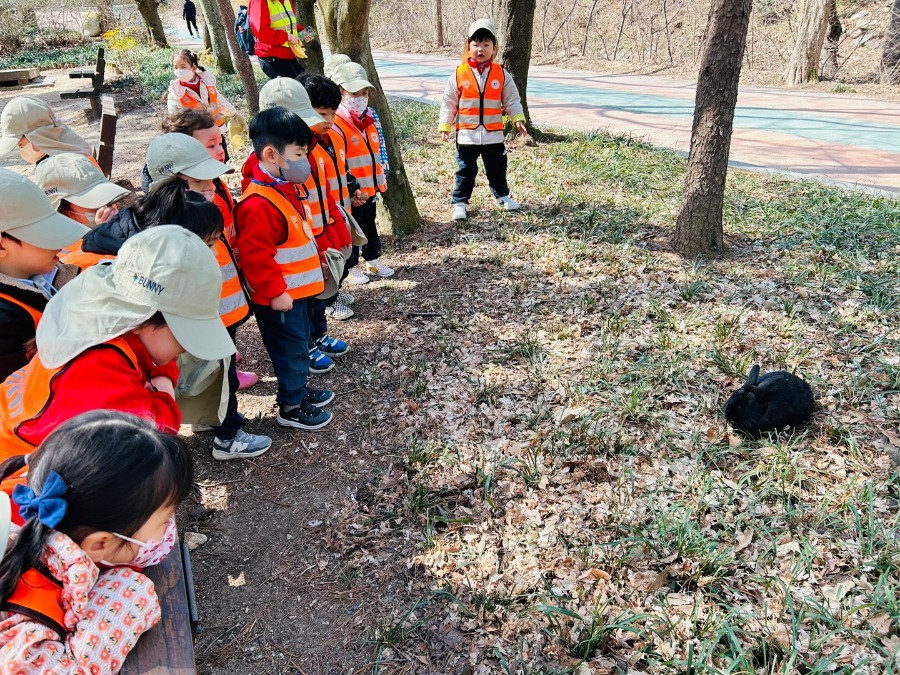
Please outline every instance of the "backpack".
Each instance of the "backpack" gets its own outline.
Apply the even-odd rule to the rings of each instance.
[[[234,31],[239,48],[244,52],[250,55],[255,55],[255,41],[250,24],[248,9],[246,5],[240,5],[234,26]]]

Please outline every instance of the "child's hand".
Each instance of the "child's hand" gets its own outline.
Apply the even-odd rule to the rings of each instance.
[[[118,208],[115,204],[108,206],[104,206],[97,210],[95,214],[95,222],[97,226],[110,220],[118,212]]]
[[[520,136],[527,136],[528,132],[525,125],[523,121],[519,121],[515,123],[517,129]]]
[[[286,312],[291,310],[293,306],[293,300],[289,294],[286,291],[270,301],[270,305],[273,310],[282,312]]]
[[[170,377],[159,375],[150,378],[150,380],[145,386],[148,390],[166,393],[175,398],[174,384]]]
[[[450,137],[450,132],[446,131],[443,131],[439,133],[443,142],[448,142]]]
[[[368,199],[368,195],[361,190],[357,190],[351,203],[353,207],[357,207],[361,206],[366,203]]]

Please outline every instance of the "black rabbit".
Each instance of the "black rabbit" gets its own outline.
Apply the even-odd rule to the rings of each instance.
[[[725,416],[736,430],[752,438],[758,438],[761,434],[780,430],[787,426],[795,427],[807,424],[810,420],[814,404],[813,393],[808,383],[798,376],[785,371],[772,372],[759,377],[760,365],[755,365],[751,370],[745,384],[731,395],[724,407]]]

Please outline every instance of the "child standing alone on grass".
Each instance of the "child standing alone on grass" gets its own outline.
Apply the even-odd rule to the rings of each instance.
[[[511,198],[506,176],[507,156],[504,140],[503,112],[507,114],[515,124],[520,135],[527,135],[525,120],[518,90],[510,73],[493,59],[497,48],[496,34],[492,21],[485,19],[474,21],[469,27],[465,59],[448,81],[443,96],[438,129],[444,142],[448,141],[454,120],[457,128],[457,157],[458,167],[452,199],[452,219],[457,221],[466,220],[468,206],[478,172],[477,159],[481,157],[492,194],[499,206],[507,211],[519,210],[520,205]]]
[[[190,493],[192,482],[192,460],[183,442],[175,436],[158,431],[151,422],[130,414],[100,410],[81,415],[59,426],[29,458],[27,484],[16,485],[12,494],[15,521],[23,524],[12,528],[12,543],[0,562],[0,662],[4,673],[90,673],[101,675],[118,673],[141,635],[160,621],[160,607],[153,583],[137,570],[160,563],[169,554],[177,538],[174,517],[176,506]],[[25,458],[18,455],[0,465],[0,479],[24,469]]]

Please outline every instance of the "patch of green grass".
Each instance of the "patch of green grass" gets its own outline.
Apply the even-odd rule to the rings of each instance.
[[[15,69],[27,67],[38,67],[49,70],[62,68],[93,65],[96,61],[98,48],[105,45],[102,43],[88,42],[69,46],[27,49],[8,56],[0,58],[0,69]]]

